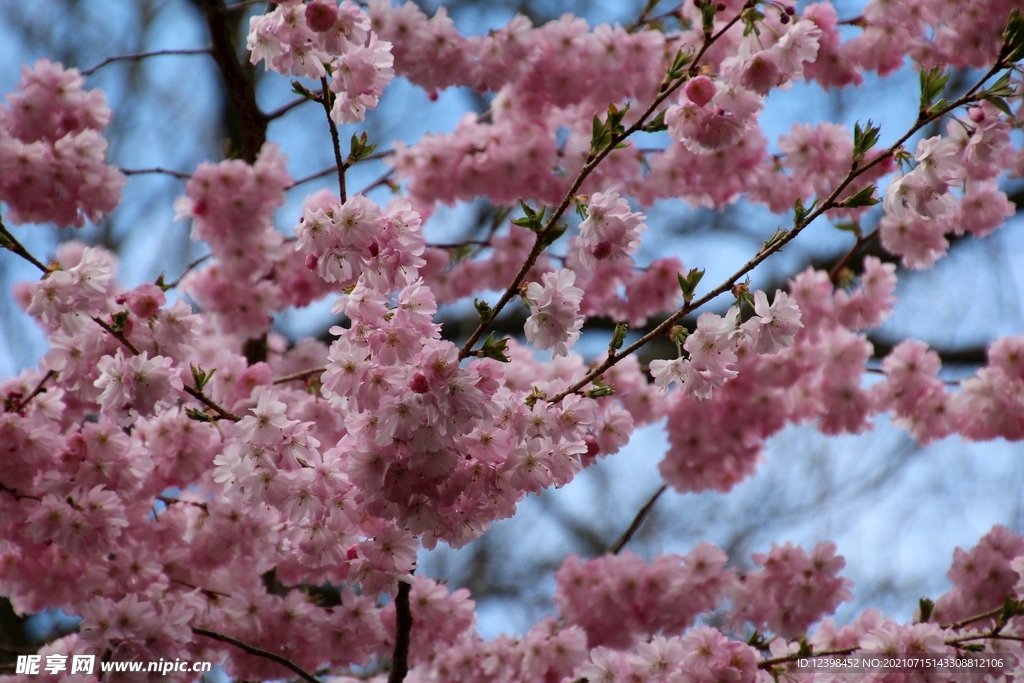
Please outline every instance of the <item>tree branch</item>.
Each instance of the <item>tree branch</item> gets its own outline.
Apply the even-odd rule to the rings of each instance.
[[[542,228],[537,231],[533,247],[516,276],[491,310],[491,316],[481,321],[459,352],[459,360],[472,356],[473,346],[483,335],[490,323],[516,294],[523,280],[545,248],[545,239],[555,228],[583,183],[597,167],[619,144],[644,127],[648,119],[663,102],[699,71],[699,61],[710,47],[727,31],[740,20],[743,14],[739,13],[713,35],[705,34],[703,44],[693,59],[687,72],[674,81],[666,74],[657,95],[635,122],[620,133],[612,135],[607,145],[595,153],[591,151],[587,161],[563,197]],[[748,0],[748,6],[753,0]]]
[[[272,385],[281,384],[297,380],[304,380],[312,376],[321,374],[326,371],[326,367],[320,366],[276,378],[273,380]]]
[[[317,678],[290,660],[280,655],[248,644],[226,635],[199,627],[192,627],[192,633],[199,635],[231,645],[246,652],[246,653],[273,661],[293,672],[308,683],[322,683]]]
[[[396,613],[396,633],[391,670],[388,677],[388,683],[402,683],[409,671],[408,657],[411,639],[411,632],[413,624],[410,602],[411,584],[401,581],[398,585],[398,592],[395,599]]]
[[[188,49],[172,49],[144,52],[132,54],[120,55],[109,57],[92,67],[81,72],[82,76],[90,76],[98,70],[112,63],[123,61],[134,61],[156,56],[173,55],[184,55],[207,54],[211,54],[211,48]]]
[[[183,390],[201,403],[214,411],[219,419],[225,419],[235,422],[242,421],[242,417],[227,410],[207,397],[203,392],[191,387],[185,386]]]
[[[616,542],[608,551],[611,555],[617,555],[631,539],[643,523],[661,495],[667,490],[667,485],[663,484],[651,497],[643,507],[639,510],[629,526]]]
[[[235,43],[237,19],[228,16],[224,0],[194,0],[203,12],[211,37],[211,53],[217,65],[225,85],[230,114],[234,117],[233,122],[229,117],[229,127],[233,127],[232,137],[240,158],[248,163],[253,163],[266,140],[268,117],[258,108],[253,73],[250,64],[244,64],[239,60]]]
[[[347,200],[345,177],[345,172],[347,167],[341,152],[339,136],[337,126],[331,116],[331,93],[326,76],[320,78],[322,86],[322,93],[320,97],[320,101],[325,111],[330,131],[338,176],[340,201],[344,204]]]
[[[736,282],[773,254],[779,251],[796,237],[820,216],[839,205],[838,197],[855,179],[884,160],[891,157],[919,130],[932,121],[939,119],[957,108],[978,100],[977,92],[983,84],[1004,66],[998,61],[965,95],[930,113],[922,112],[913,126],[884,152],[868,162],[861,164],[854,161],[848,174],[816,208],[794,223],[794,227],[772,244],[759,252],[725,281],[702,297],[687,304],[668,317],[650,332],[618,352],[609,354],[604,362],[589,372],[581,379],[548,401],[554,403],[588,385],[610,368],[654,339],[667,334],[676,321],[726,292],[730,291]]]
[[[45,275],[49,273],[50,269],[35,258],[8,230],[0,220],[0,246],[5,248],[21,257],[33,265]]]
[[[162,168],[163,167],[153,167],[155,168],[139,169],[119,169],[123,175],[128,176],[147,174],[163,174],[172,176],[179,179],[187,180],[191,178],[191,174]]]

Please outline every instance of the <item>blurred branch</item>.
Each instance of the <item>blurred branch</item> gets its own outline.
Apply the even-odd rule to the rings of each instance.
[[[211,38],[211,53],[218,67],[225,86],[229,111],[229,129],[231,129],[233,142],[241,159],[252,164],[266,140],[268,117],[258,107],[252,66],[239,60],[235,39],[239,22],[237,18],[229,18],[225,12],[226,8],[224,0],[193,0],[203,12]]]
[[[616,542],[608,551],[611,555],[617,555],[630,540],[643,523],[661,495],[667,490],[667,485],[662,485],[651,497],[643,507],[639,510],[629,526]]]
[[[411,612],[410,599],[411,584],[400,580],[398,584],[398,592],[395,599],[396,615],[396,631],[391,670],[388,677],[388,683],[402,683],[409,670],[409,663],[408,659],[411,640],[411,630],[413,626],[413,617]]]
[[[24,259],[41,271],[44,275],[48,273],[49,269],[34,257],[8,230],[0,220],[0,247],[6,248]]]
[[[326,76],[321,77],[322,92],[319,99],[325,111],[333,148],[338,176],[340,201],[343,205],[347,200],[345,174],[347,166],[341,152],[339,136],[337,126],[331,115],[332,103],[332,94]]]
[[[172,176],[179,179],[187,180],[191,178],[191,175],[187,173],[171,170],[160,167],[153,167],[155,168],[141,169],[118,169],[126,176],[140,175],[147,174],[162,174]]]
[[[123,61],[134,61],[156,56],[175,55],[211,54],[211,48],[199,48],[197,49],[174,49],[160,50],[108,57],[94,66],[81,72],[82,76],[90,76],[98,70],[112,63]]]
[[[192,633],[199,635],[231,645],[246,652],[246,653],[273,661],[293,672],[308,683],[321,683],[316,677],[306,671],[290,660],[278,654],[253,646],[231,637],[217,632],[197,627],[192,627]]]

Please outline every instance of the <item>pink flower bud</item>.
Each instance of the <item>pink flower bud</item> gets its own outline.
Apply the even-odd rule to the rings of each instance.
[[[338,13],[337,6],[332,2],[320,2],[316,1],[307,5],[305,11],[305,17],[307,25],[311,30],[318,32],[324,32],[330,30],[334,25],[338,18]]]
[[[698,106],[704,106],[708,104],[714,96],[716,91],[716,87],[713,81],[708,77],[703,75],[690,80],[685,87],[685,93],[688,99]]]
[[[429,391],[429,387],[427,379],[424,374],[418,372],[414,374],[409,386],[415,392],[421,394],[427,393]]]

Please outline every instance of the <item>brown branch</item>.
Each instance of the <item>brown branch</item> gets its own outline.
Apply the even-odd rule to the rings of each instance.
[[[359,190],[358,194],[364,194],[377,187],[388,184],[391,177],[395,173],[395,169],[391,168],[374,181],[360,190]]]
[[[17,500],[28,499],[30,500],[41,501],[41,497],[19,493],[17,490],[9,488],[1,484],[0,485],[0,492],[6,493]]]
[[[266,140],[268,118],[259,108],[256,97],[255,82],[251,65],[239,61],[235,40],[238,22],[236,18],[228,16],[224,0],[194,0],[203,13],[211,37],[211,53],[217,65],[224,83],[230,113],[235,119],[229,119],[229,124],[234,124],[231,137],[240,158],[248,163],[253,163]]]
[[[11,412],[19,413],[38,395],[46,391],[45,384],[57,374],[54,370],[49,370],[39,381],[33,390],[25,397],[19,401],[16,405],[12,406]]]
[[[410,602],[411,584],[401,581],[398,585],[398,592],[395,599],[396,615],[396,633],[391,670],[388,677],[388,683],[402,683],[410,669],[408,659],[413,623]]]
[[[185,276],[194,269],[214,256],[210,253],[194,260],[187,265],[180,276],[174,281],[166,285],[166,287],[171,288],[177,287]]]
[[[337,163],[294,181],[284,189],[290,190],[298,186],[314,180],[328,176],[336,171]],[[374,160],[379,160],[394,153],[394,150],[390,149],[374,153],[361,158],[358,163]],[[388,175],[393,174],[393,169],[388,171]],[[358,194],[361,194],[367,190],[365,189]]]
[[[662,103],[692,77],[699,73],[699,62],[708,49],[727,31],[741,19],[741,12],[715,34],[706,34],[701,48],[693,58],[690,67],[684,75],[673,81],[668,73],[664,78],[657,95],[635,122],[620,133],[613,134],[608,144],[595,153],[591,151],[587,161],[563,197],[542,228],[537,231],[534,245],[516,276],[492,309],[487,319],[481,321],[459,352],[460,361],[473,354],[473,346],[482,336],[491,322],[517,293],[523,280],[545,248],[545,239],[554,229],[584,182],[597,167],[620,143],[645,126],[647,120]],[[748,0],[750,6],[754,0]]]
[[[8,230],[0,220],[0,246],[5,248],[21,257],[33,265],[46,275],[50,272],[50,269],[35,258]]]
[[[124,336],[123,332],[115,330],[112,326],[98,317],[92,317],[92,320],[117,340],[134,355],[139,355],[141,352],[133,343]]]
[[[959,629],[967,625],[990,618],[1000,616],[1003,611],[1003,606],[998,607],[983,613],[955,622],[945,625],[941,625],[941,628],[945,630],[954,630]]]
[[[182,55],[211,54],[211,48],[199,48],[197,49],[172,49],[144,52],[132,54],[120,55],[109,57],[92,67],[81,72],[82,76],[89,76],[98,70],[112,63],[123,61],[135,61],[155,56],[174,55]]]
[[[331,115],[331,93],[326,76],[321,77],[322,93],[320,97],[320,101],[325,111],[330,131],[338,176],[340,201],[343,203],[347,202],[345,175],[347,166],[341,152],[339,136],[337,126]]]
[[[839,196],[855,179],[884,160],[893,156],[919,130],[932,121],[941,118],[955,109],[978,100],[977,92],[988,79],[1004,67],[998,61],[965,95],[930,113],[922,112],[913,126],[891,146],[887,150],[868,162],[861,164],[854,161],[848,174],[816,208],[794,224],[793,228],[770,246],[761,250],[725,281],[702,297],[687,304],[669,316],[649,333],[618,352],[610,354],[603,362],[569,387],[548,401],[554,403],[586,386],[624,358],[638,350],[654,339],[666,335],[677,320],[730,290],[740,279],[773,254],[778,252],[825,212],[840,205]]]
[[[273,385],[281,384],[297,380],[303,380],[315,375],[321,374],[326,371],[325,367],[321,366],[308,369],[303,371],[282,376],[274,379],[272,383]]]
[[[295,108],[310,100],[308,97],[300,97],[276,109],[266,113],[267,120],[273,120],[279,118]]]
[[[196,389],[191,387],[185,386],[183,390],[201,403],[214,411],[219,419],[225,419],[235,422],[242,421],[242,417],[227,410],[204,395],[202,391]]]
[[[246,653],[273,661],[288,669],[309,683],[322,683],[317,678],[290,660],[280,655],[248,644],[229,636],[213,631],[197,627],[192,627],[192,633],[199,635],[231,645],[246,652]]]
[[[172,176],[179,179],[187,180],[191,178],[191,175],[187,173],[161,168],[163,167],[153,167],[155,168],[139,169],[119,169],[123,175],[128,176],[147,174],[162,174]]]
[[[830,281],[835,285],[838,281],[840,275],[853,257],[872,241],[879,236],[880,231],[876,229],[868,234],[860,236],[852,247],[840,258],[829,272]]]
[[[661,495],[667,490],[667,485],[663,484],[651,497],[643,507],[639,510],[629,526],[616,542],[608,551],[613,555],[617,555],[631,539],[643,523]]]

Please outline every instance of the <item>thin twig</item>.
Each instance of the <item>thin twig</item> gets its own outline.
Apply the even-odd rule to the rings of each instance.
[[[331,136],[334,155],[338,174],[340,199],[342,203],[347,202],[345,177],[346,165],[341,153],[339,136],[336,124],[331,116],[331,109],[329,85],[326,76],[320,78],[323,90],[320,99],[326,114]]]
[[[41,497],[31,495],[21,494],[17,490],[9,488],[1,484],[0,485],[0,492],[6,493],[12,496],[17,500],[26,499],[38,501],[41,501]]]
[[[392,659],[392,666],[388,679],[388,683],[402,683],[410,669],[408,659],[413,623],[410,602],[411,584],[401,581],[398,586],[398,592],[395,599],[396,615],[396,632],[394,648]]]
[[[89,76],[98,70],[112,63],[123,61],[133,61],[156,56],[175,55],[185,55],[208,54],[212,51],[208,47],[199,49],[173,49],[144,52],[132,54],[120,55],[109,57],[92,67],[81,72],[82,76]]]
[[[278,108],[267,113],[266,116],[268,120],[279,118],[288,112],[306,102],[311,100],[307,97],[300,97]]]
[[[138,169],[119,169],[123,175],[128,176],[147,174],[162,174],[172,176],[179,179],[187,180],[191,178],[191,175],[187,173],[161,168],[163,167],[152,167],[154,168]]]
[[[335,164],[294,181],[289,185],[284,188],[290,190],[305,183],[325,177],[335,172],[337,165]],[[362,162],[382,159],[394,153],[394,150],[390,149],[379,152],[376,152],[361,158],[358,162]],[[393,173],[393,168],[389,173]]]
[[[858,238],[855,243],[833,267],[829,273],[829,278],[832,283],[836,285],[839,276],[853,257],[868,244],[879,235],[879,231],[875,230]]]
[[[891,157],[919,130],[932,121],[941,118],[955,109],[980,99],[976,93],[987,80],[1005,66],[999,61],[963,96],[930,113],[922,113],[911,128],[883,153],[863,164],[852,164],[847,176],[835,187],[829,195],[779,239],[749,260],[725,281],[702,297],[687,304],[669,316],[652,330],[630,345],[615,353],[608,355],[604,361],[566,389],[548,400],[555,403],[586,386],[624,358],[632,354],[654,339],[665,335],[679,319],[708,303],[722,294],[731,290],[735,283],[774,253],[779,251],[824,213],[840,205],[839,196],[856,178],[886,159]]]
[[[243,0],[242,2],[234,3],[236,4],[227,5],[219,10],[221,12],[229,12],[247,8],[254,5],[265,4],[268,0]]]
[[[204,405],[213,410],[217,415],[219,419],[224,419],[236,422],[241,421],[242,417],[227,410],[207,397],[200,391],[191,387],[185,386],[183,390]]]
[[[273,380],[272,384],[276,385],[298,380],[303,380],[308,378],[308,377],[321,374],[326,371],[326,367],[321,366],[279,377]]]
[[[27,396],[20,400],[16,406],[14,406],[12,412],[19,413],[38,395],[46,391],[45,385],[51,378],[55,377],[57,373],[53,370],[49,370],[39,381],[33,390]]]
[[[157,495],[154,499],[161,501],[166,505],[179,504],[185,504],[194,506],[202,509],[207,512],[209,512],[209,508],[207,504],[202,502],[184,500],[179,498],[175,498],[163,495]]]
[[[171,288],[177,287],[186,275],[198,266],[213,257],[213,253],[211,253],[194,260],[187,265],[181,275],[176,280],[169,284],[165,285],[166,287]]]
[[[21,257],[33,265],[45,274],[49,274],[49,268],[36,259],[8,230],[0,220],[0,235],[4,236],[3,242],[0,246],[4,247]]]
[[[608,552],[616,556],[630,540],[643,523],[661,495],[667,490],[667,485],[663,484],[651,497],[643,507],[639,510],[629,526]]]
[[[1001,606],[988,611],[965,619],[941,626],[942,630],[955,630],[976,622],[1001,615],[1003,610],[1003,606]]]
[[[91,319],[95,322],[118,341],[130,351],[134,355],[139,355],[141,352],[131,341],[126,338],[122,332],[115,330],[112,326],[96,316]]]
[[[536,235],[533,247],[513,280],[494,306],[486,319],[482,319],[460,350],[459,355],[460,360],[473,356],[473,346],[483,335],[491,323],[518,292],[522,282],[546,247],[545,240],[554,229],[584,182],[597,167],[620,143],[645,126],[648,119],[660,105],[686,82],[699,72],[699,62],[710,47],[727,31],[738,22],[743,14],[739,13],[714,34],[705,34],[702,46],[694,57],[686,73],[673,82],[666,73],[657,95],[635,122],[620,133],[612,135],[608,144],[595,153],[591,152],[586,162],[556,208]]]
[[[384,173],[374,181],[361,189],[358,193],[359,194],[363,195],[377,187],[389,184],[390,177],[395,174],[395,169],[391,168]]]
[[[198,627],[192,627],[192,633],[229,644],[252,655],[265,658],[275,662],[288,669],[309,683],[322,683],[318,679],[287,658],[272,652],[253,646],[221,633]]]

